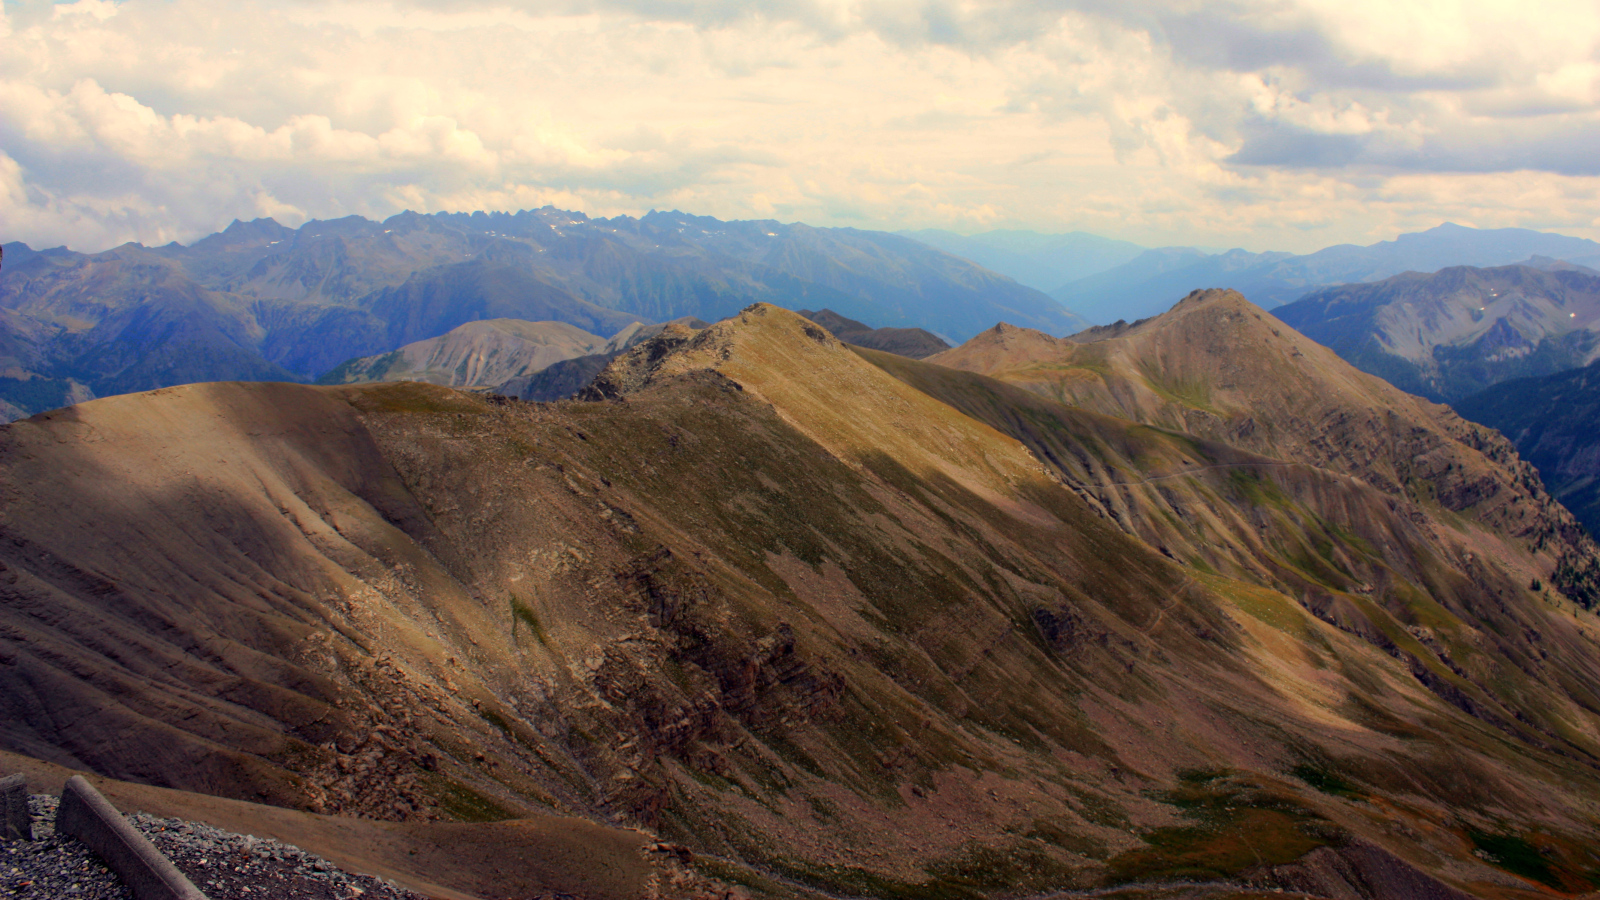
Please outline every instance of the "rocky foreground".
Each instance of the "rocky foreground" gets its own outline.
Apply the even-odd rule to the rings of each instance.
[[[378,900],[422,900],[421,896],[371,876],[349,874],[323,859],[281,842],[227,832],[208,825],[135,813],[129,820],[200,889],[212,900]],[[0,849],[0,897],[71,898],[78,900],[131,900],[132,894],[102,862],[75,839],[56,834],[54,826],[58,797],[34,794],[30,799],[35,841],[7,841]]]

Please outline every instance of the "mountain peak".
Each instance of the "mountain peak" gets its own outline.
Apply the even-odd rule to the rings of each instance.
[[[1254,305],[1236,290],[1221,288],[1211,288],[1193,290],[1174,305],[1173,311],[1225,306],[1237,309],[1247,307],[1254,309]]]
[[[1017,326],[1002,321],[978,336],[979,338],[990,337],[1003,341],[1032,340],[1041,340],[1055,342],[1055,338],[1039,330],[1025,327]]]
[[[850,355],[843,344],[821,327],[794,312],[767,303],[755,303],[735,316],[699,330],[671,323],[656,336],[641,343],[612,362],[580,396],[589,400],[614,399],[639,392],[666,378],[698,370],[721,371],[739,355],[759,364],[778,364],[778,369],[794,369],[796,350],[803,356],[820,351]]]

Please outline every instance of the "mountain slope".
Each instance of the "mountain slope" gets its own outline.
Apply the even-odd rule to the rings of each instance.
[[[798,314],[827,329],[842,341],[854,345],[920,359],[948,349],[950,345],[924,329],[873,328],[865,324],[842,316],[830,310],[819,311],[799,310]]]
[[[1535,496],[1502,481],[1515,463],[1440,452],[1511,496],[1455,518],[1306,462],[1281,481],[1301,508],[1272,497],[1271,460],[1126,421],[1076,412],[986,378],[845,345],[798,315],[760,304],[705,329],[670,328],[610,363],[584,402],[521,405],[417,383],[316,388],[281,384],[200,385],[98,400],[0,430],[0,714],[5,748],[148,782],[381,818],[566,815],[643,827],[686,847],[684,865],[764,896],[978,897],[1117,887],[1126,897],[1283,888],[1325,897],[1438,896],[1526,897],[1592,889],[1592,800],[1600,780],[1600,669],[1594,617],[1525,593],[1525,573],[1576,539],[1554,531],[1539,557],[1493,521],[1544,513]],[[1255,475],[1229,494],[1260,544],[1306,543],[1323,562],[1287,559],[1281,575],[1168,558],[1115,502],[1162,489],[1096,483],[1107,468],[1154,482],[1202,452]],[[1196,302],[1144,345],[1172,357],[1186,337],[1190,363],[1268,327],[1245,306]],[[1509,873],[1497,847],[1541,847],[1534,881]],[[1396,428],[1430,428],[1422,404],[1390,411]],[[1446,493],[1455,482],[1444,466],[1412,475]],[[1049,459],[1052,446],[1084,453],[1078,468]],[[1351,390],[1387,388],[1346,368]]]
[[[570,398],[588,385],[612,360],[633,347],[655,337],[668,327],[675,326],[693,330],[706,327],[707,323],[695,317],[684,317],[671,322],[648,325],[636,323],[620,331],[595,352],[556,362],[539,370],[508,379],[495,386],[494,391],[498,395],[523,400],[541,402]]]
[[[515,319],[473,320],[438,337],[409,344],[392,353],[349,360],[319,379],[319,384],[341,384],[378,381],[421,381],[452,386],[497,386],[512,378],[535,372],[561,361],[587,355],[607,345],[603,339],[562,322],[532,322]]]
[[[1359,479],[1393,498],[1465,513],[1495,529],[1535,545],[1547,574],[1569,564],[1587,573],[1562,587],[1587,606],[1600,600],[1600,567],[1591,563],[1592,548],[1569,514],[1545,493],[1534,472],[1497,433],[1465,422],[1449,409],[1405,393],[1344,363],[1330,350],[1283,326],[1233,291],[1193,293],[1164,316],[1132,327],[1099,329],[1068,340],[1002,326],[929,361],[989,375],[1066,404],[1229,445],[1285,461],[1308,464]]]
[[[1586,526],[1591,535],[1600,534],[1600,427],[1600,368],[1594,365],[1542,377],[1506,381],[1455,403],[1454,408],[1465,418],[1499,430],[1516,444],[1521,455],[1536,467],[1553,494]]]
[[[1548,374],[1584,365],[1600,354],[1600,277],[1579,269],[1543,270],[1524,265],[1488,269],[1448,268],[1429,275],[1409,273],[1372,284],[1352,285],[1318,291],[1275,311],[1275,315],[1304,334],[1335,350],[1345,360],[1410,392],[1436,399],[1457,400],[1506,379]]]

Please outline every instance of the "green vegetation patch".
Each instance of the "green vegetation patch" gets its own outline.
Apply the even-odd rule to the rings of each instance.
[[[1010,894],[1034,894],[1060,888],[1071,883],[1076,870],[1045,849],[1051,841],[1016,841],[1003,847],[971,845],[958,855],[930,866],[928,870],[933,877],[930,884],[939,884],[950,888],[970,890],[986,896],[998,892]]]
[[[515,818],[512,813],[492,799],[453,779],[440,777],[430,779],[432,792],[438,801],[439,809],[454,820],[467,822],[482,822],[499,821]]]
[[[1554,876],[1548,863],[1535,847],[1522,838],[1514,835],[1497,835],[1472,830],[1467,834],[1478,851],[1496,865],[1506,870],[1556,888],[1561,886]]]
[[[903,881],[857,867],[835,866],[816,866],[791,860],[777,860],[773,864],[784,876],[833,894],[894,900],[977,900],[1002,892],[1009,894],[1036,894],[1070,885],[1077,870],[1049,852],[1047,841],[1021,840],[1002,846],[970,845],[954,856],[935,862],[926,868],[930,878],[919,882]]]
[[[748,867],[731,861],[709,856],[696,854],[693,864],[694,868],[706,876],[728,883],[742,885],[760,894],[773,897],[792,896],[797,894],[795,889],[766,877]]]
[[[1587,893],[1600,886],[1600,851],[1589,840],[1575,841],[1544,833],[1529,834],[1525,837],[1510,833],[1493,833],[1470,829],[1466,832],[1480,857],[1505,870],[1567,894]]]
[[[855,867],[825,865],[816,866],[797,861],[780,859],[772,862],[773,867],[783,876],[808,886],[837,895],[878,898],[878,900],[983,900],[987,895],[982,891],[972,887],[937,878],[918,883],[897,880],[878,873]]]
[[[1052,845],[1082,856],[1094,859],[1105,859],[1109,854],[1104,842],[1092,836],[1080,833],[1071,821],[1063,817],[1050,817],[1035,820],[1023,836]],[[1121,816],[1120,826],[1126,828],[1126,816]]]
[[[1269,793],[1256,786],[1234,780],[1227,773],[1213,770],[1180,773],[1180,785],[1155,797],[1178,808],[1193,824],[1158,828],[1142,835],[1148,846],[1121,853],[1109,862],[1107,880],[1111,885],[1142,881],[1209,880],[1233,877],[1249,869],[1290,863],[1316,848],[1332,843],[1338,838],[1334,828],[1311,811],[1288,798]]]
[[[1354,799],[1360,796],[1352,784],[1330,769],[1320,765],[1309,763],[1302,763],[1291,768],[1291,774],[1314,789],[1330,795]]]
[[[511,611],[513,618],[513,639],[517,636],[518,624],[525,625],[541,645],[549,646],[549,638],[538,616],[527,603],[512,595],[509,601]]]
[[[1162,398],[1183,406],[1215,412],[1212,402],[1210,384],[1204,380],[1179,378],[1149,362],[1142,362],[1139,367],[1148,387]]]

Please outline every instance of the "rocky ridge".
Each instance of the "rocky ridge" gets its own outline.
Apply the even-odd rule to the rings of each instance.
[[[1238,408],[1260,384],[1382,401],[1371,382],[1332,358],[1325,382],[1279,378],[1305,348],[1291,341],[1254,358],[1265,322],[1228,296],[1197,300],[1091,359],[1038,360],[1002,380],[846,346],[814,323],[765,304],[699,331],[671,328],[612,361],[582,402],[525,405],[418,383],[351,386],[205,385],[98,401],[14,424],[1,433],[0,674],[7,747],[136,779],[389,820],[567,818],[648,828],[685,851],[694,870],[765,896],[1005,894],[1065,891],[1271,890],[1279,868],[1322,860],[1320,874],[1353,870],[1344,849],[1369,844],[1412,869],[1487,898],[1583,887],[1596,747],[1594,616],[1528,593],[1522,575],[1547,560],[1506,529],[1532,492],[1456,510],[1383,490],[1396,460],[1339,456],[1299,430],[1313,413],[1297,394],[1265,404],[1252,430]],[[1439,467],[1397,485],[1452,484],[1509,469],[1455,440]],[[1134,349],[1186,380],[1222,359],[1227,377],[1193,387],[1141,371]],[[1050,371],[1088,398],[1123,417],[1052,402]],[[1425,405],[1394,406],[1393,417],[1428,436],[1443,430]],[[1520,875],[1501,848],[1528,845],[1547,862]],[[109,756],[109,734],[162,749],[160,755]],[[1347,880],[1327,896],[1377,896]],[[1191,556],[1175,537],[1224,550]]]

